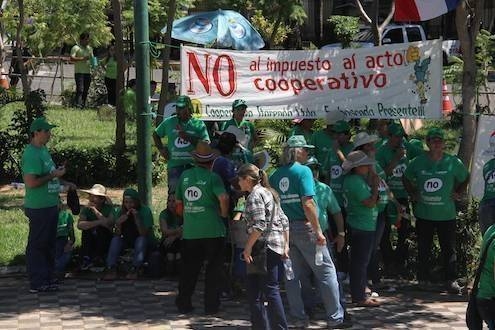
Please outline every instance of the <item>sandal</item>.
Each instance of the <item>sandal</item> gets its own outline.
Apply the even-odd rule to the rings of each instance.
[[[366,299],[357,303],[356,306],[359,307],[378,307],[381,305],[379,301],[373,299],[367,298],[369,299]]]

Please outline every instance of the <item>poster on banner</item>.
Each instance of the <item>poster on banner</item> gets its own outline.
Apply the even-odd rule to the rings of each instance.
[[[223,120],[231,118],[231,104],[236,99],[245,99],[248,105],[246,119],[291,119],[295,117],[323,118],[331,112],[338,112],[346,118],[381,118],[392,119],[415,118],[441,118],[442,53],[440,39],[421,42],[388,45],[371,48],[291,51],[240,51],[198,48],[186,46],[181,46],[181,94],[190,96],[194,104],[196,115],[206,120]]]
[[[470,180],[470,196],[479,200],[483,197],[484,191],[484,183],[485,183],[483,171],[484,167],[487,162],[495,157],[495,116],[481,115],[478,121],[478,124],[471,175]],[[486,170],[487,180],[492,183],[495,181],[495,168]]]

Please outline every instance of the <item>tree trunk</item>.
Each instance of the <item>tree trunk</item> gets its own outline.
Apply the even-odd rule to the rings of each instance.
[[[30,85],[27,76],[27,71],[24,65],[24,59],[22,58],[23,52],[22,53],[23,44],[21,35],[24,25],[24,0],[18,0],[19,10],[19,21],[17,26],[16,35],[16,55],[19,60],[20,58],[21,80],[23,88],[23,96],[26,103],[28,99],[28,95],[30,92]]]
[[[456,10],[456,27],[461,46],[463,61],[464,61],[462,77],[462,98],[463,128],[462,137],[458,154],[459,157],[469,169],[473,156],[476,133],[476,76],[477,68],[475,60],[475,43],[480,27],[480,22],[482,11],[484,7],[484,0],[463,0]]]
[[[164,39],[165,47],[163,50],[163,56],[162,79],[162,85],[160,93],[160,98],[157,111],[158,115],[154,122],[158,125],[163,119],[165,105],[168,103],[170,95],[168,95],[169,74],[171,45],[171,40],[172,28],[175,15],[176,7],[176,0],[169,0],[169,9],[167,15],[167,30]]]
[[[124,89],[124,74],[125,66],[124,53],[123,38],[121,16],[121,5],[120,0],[112,0],[113,15],[114,23],[115,51],[117,63],[117,72],[116,91],[117,95],[116,104],[116,121],[115,142],[115,146],[117,158],[121,157],[124,153],[126,148],[126,142],[125,133],[126,129],[125,114],[123,106],[121,94]]]

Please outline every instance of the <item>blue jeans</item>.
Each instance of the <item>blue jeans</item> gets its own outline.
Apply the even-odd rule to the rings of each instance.
[[[367,270],[375,244],[375,231],[366,231],[350,228],[351,235],[350,280],[351,297],[353,302],[360,302],[366,299],[365,294],[365,290],[367,283]]]
[[[71,251],[67,252],[64,252],[64,249],[68,241],[68,237],[64,236],[65,237],[57,237],[56,242],[56,249],[55,270],[56,272],[60,273],[64,272],[67,265],[70,260],[72,253]]]
[[[284,266],[280,255],[267,248],[267,268],[268,274],[264,276],[257,274],[249,274],[247,277],[248,297],[250,306],[252,327],[254,329],[287,329],[288,326],[280,293],[279,286],[280,280],[279,275]],[[268,301],[268,307],[265,309],[264,300]]]
[[[111,241],[109,250],[107,258],[107,268],[115,267],[119,256],[122,250],[124,243],[123,237],[119,236],[114,236]],[[146,253],[147,245],[147,241],[145,236],[139,236],[135,239],[134,246],[133,266],[137,268],[143,264]]]
[[[56,237],[59,211],[57,206],[37,209],[25,208],[25,214],[29,220],[29,228],[28,241],[26,249],[27,269],[28,276],[31,288],[34,289],[44,285],[48,285],[54,276],[55,260]]]
[[[300,280],[304,274],[308,273],[308,267],[314,274],[319,286],[326,313],[326,320],[338,324],[343,322],[344,311],[339,301],[339,287],[335,267],[330,256],[328,249],[323,249],[323,262],[320,266],[315,265],[315,254],[316,250],[315,237],[310,224],[300,221],[290,221],[290,257],[292,262],[295,278],[290,281],[286,281],[287,296],[291,314],[295,318],[301,320],[307,319],[303,303]]]
[[[483,235],[490,226],[495,223],[495,198],[491,198],[493,199],[486,200],[481,202],[479,206],[479,214],[478,212],[479,219],[478,219],[480,227],[481,234]]]

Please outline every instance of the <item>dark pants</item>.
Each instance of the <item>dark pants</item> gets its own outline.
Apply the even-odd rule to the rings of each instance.
[[[477,298],[476,301],[477,308],[480,315],[483,320],[487,323],[489,330],[494,330],[495,328],[495,297],[491,299],[485,299]]]
[[[59,211],[57,206],[37,209],[25,208],[25,214],[29,220],[29,228],[28,241],[26,249],[27,267],[28,276],[31,288],[34,289],[44,285],[48,285],[54,277],[55,258],[56,246],[56,237]]]
[[[204,301],[206,313],[213,313],[217,312],[220,304],[219,293],[220,281],[224,257],[225,241],[222,236],[217,238],[191,239],[183,239],[181,246],[182,250],[181,254],[183,263],[179,281],[179,292],[176,300],[176,304],[179,309],[192,309],[192,303],[191,298],[194,292],[198,276],[205,259],[207,262],[206,268]]]
[[[66,246],[68,241],[68,237],[66,236],[62,236],[64,237],[57,237],[56,242],[56,251],[55,268],[56,272],[60,273],[64,272],[66,267],[70,260],[72,254],[71,251],[67,252],[64,252],[65,246]]]
[[[280,292],[279,285],[281,278],[279,277],[282,272],[284,266],[280,255],[267,248],[267,275],[251,274],[247,275],[248,295],[251,315],[252,329],[287,329],[288,327]],[[266,309],[264,303],[265,299],[268,303],[268,307]]]
[[[108,104],[110,104],[114,106],[116,106],[116,79],[113,79],[105,77],[105,84],[107,91],[107,96]]]
[[[418,280],[424,281],[426,280],[430,280],[430,275],[429,271],[432,267],[431,255],[434,231],[436,231],[440,246],[445,275],[445,280],[454,280],[457,278],[456,265],[456,220],[440,221],[434,221],[417,218],[416,223],[416,228],[418,244]]]
[[[90,259],[99,258],[102,260],[106,259],[110,245],[113,236],[112,232],[108,228],[100,226],[96,227],[82,231],[81,242],[81,249],[80,254],[84,257],[89,257]]]
[[[385,210],[378,214],[377,221],[377,225],[375,233],[375,239],[372,253],[370,261],[368,267],[367,271],[369,279],[375,284],[379,283],[381,278],[379,264],[380,260],[379,255],[379,248],[381,240],[387,220]]]
[[[359,302],[365,300],[365,290],[367,283],[367,270],[371,257],[375,243],[375,231],[366,231],[350,228],[351,236],[351,245],[350,268],[350,285],[352,301],[355,302]]]
[[[75,105],[82,108],[86,105],[86,101],[91,81],[91,76],[88,72],[88,74],[82,73],[75,73],[76,90]]]

